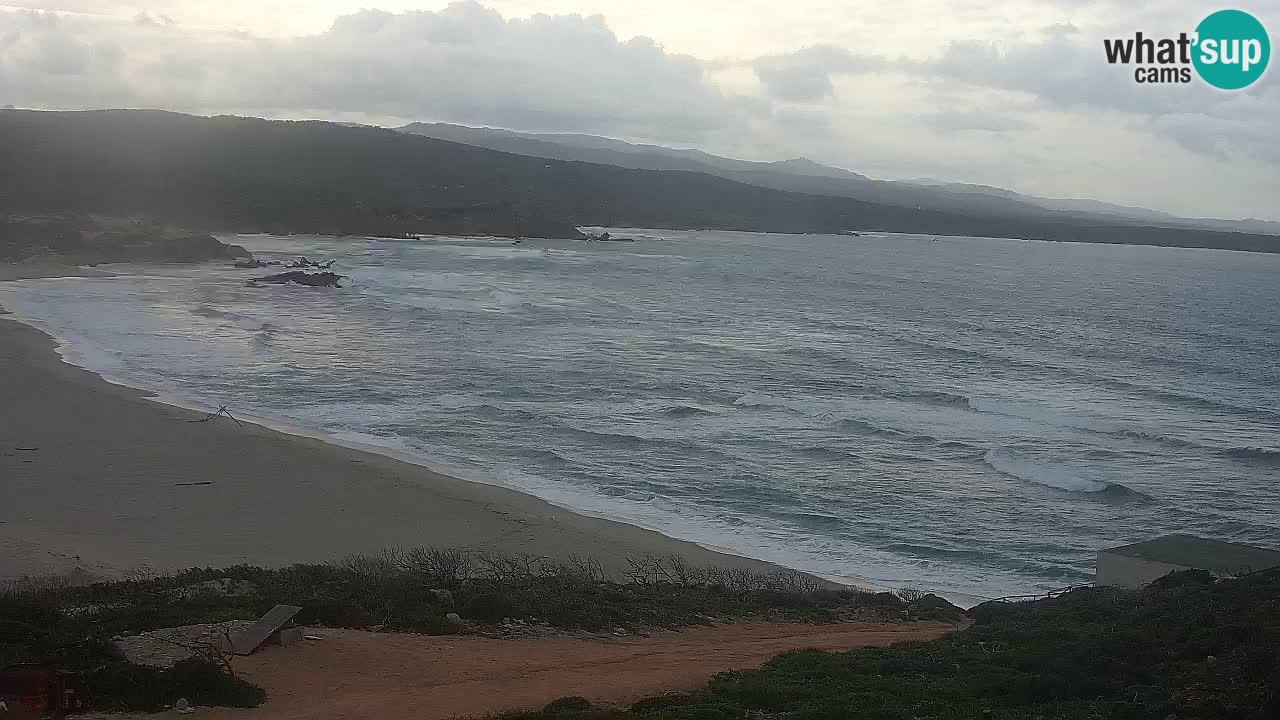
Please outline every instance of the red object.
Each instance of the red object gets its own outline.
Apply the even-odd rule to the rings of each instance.
[[[87,693],[75,674],[54,669],[30,666],[19,666],[0,670],[0,698],[8,705],[10,717],[21,717],[25,714],[40,716],[51,714],[58,716],[87,711]]]

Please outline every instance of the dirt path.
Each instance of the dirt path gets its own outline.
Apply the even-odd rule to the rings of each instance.
[[[846,624],[842,625],[749,624],[658,633],[650,637],[591,638],[561,637],[508,640],[473,637],[438,637],[343,630],[317,630],[324,639],[293,647],[266,647],[253,656],[236,660],[238,673],[268,690],[268,702],[254,710],[202,709],[194,717],[206,720],[308,719],[321,720],[410,717],[427,720],[486,714],[504,710],[536,708],[562,696],[579,695],[598,702],[623,703],[668,691],[696,689],[721,670],[754,668],[776,654],[792,649],[815,648],[838,650],[936,638],[955,627],[940,623],[916,623],[903,625]]]

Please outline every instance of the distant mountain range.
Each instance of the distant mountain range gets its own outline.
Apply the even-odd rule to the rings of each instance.
[[[539,134],[438,123],[412,123],[397,129],[403,132],[535,157],[606,164],[629,168],[701,172],[757,186],[802,193],[830,195],[902,207],[972,213],[995,213],[1020,217],[1062,216],[1178,227],[1198,227],[1240,232],[1280,234],[1280,222],[1250,219],[1240,220],[1182,218],[1168,213],[1088,199],[1065,199],[1038,197],[990,186],[925,179],[906,181],[883,181],[802,158],[771,162],[753,162],[718,156],[700,151],[630,143],[605,137],[575,134]]]
[[[251,231],[403,236],[412,233],[567,238],[581,237],[578,226],[743,230],[782,233],[849,233],[877,231],[1280,252],[1280,237],[1188,227],[1160,227],[1037,209],[998,212],[981,209],[996,205],[1020,208],[1023,201],[922,187],[914,191],[952,204],[944,208],[874,202],[839,194],[834,188],[896,186],[805,161],[752,164],[689,151],[647,148],[577,135],[570,145],[500,133],[488,137],[567,155],[590,150],[594,157],[627,158],[632,163],[682,163],[680,169],[638,169],[612,164],[520,154],[379,128],[234,117],[202,117],[155,111],[40,112],[0,111],[0,217],[84,216],[140,217],[202,231]],[[815,190],[776,189],[769,184]]]

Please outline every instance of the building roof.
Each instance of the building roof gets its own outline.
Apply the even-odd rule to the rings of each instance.
[[[1280,566],[1280,551],[1239,544],[1200,538],[1188,535],[1174,534],[1146,541],[1107,549],[1103,552],[1209,571],[1222,574],[1240,574]]]

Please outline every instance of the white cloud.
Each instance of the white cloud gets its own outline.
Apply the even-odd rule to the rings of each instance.
[[[390,13],[371,9],[338,18],[325,33],[291,39],[264,39],[238,33],[188,31],[145,13],[132,22],[35,13],[0,14],[0,95],[24,104],[63,108],[91,105],[146,106],[198,111],[252,107],[268,113],[353,112],[410,119],[424,118],[535,129],[599,132],[691,141],[734,121],[733,101],[707,78],[703,64],[691,57],[668,53],[649,38],[618,39],[600,16],[538,16],[510,20],[473,2],[459,2],[439,12]],[[101,88],[86,97],[90,85]]]

